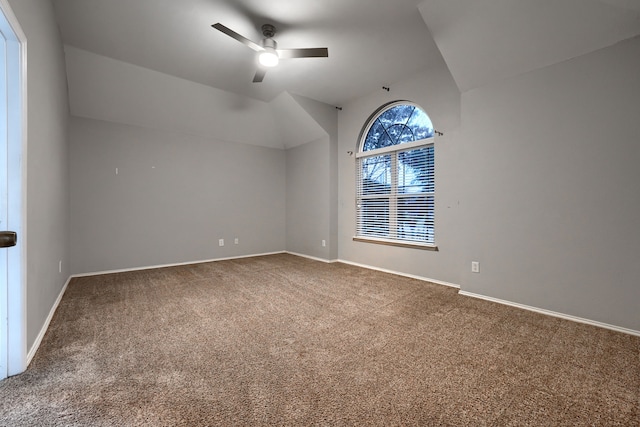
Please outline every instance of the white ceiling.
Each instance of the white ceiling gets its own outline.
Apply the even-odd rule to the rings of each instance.
[[[515,75],[589,52],[640,34],[640,0],[268,0],[53,0],[64,43],[94,53],[206,85],[265,101],[271,101],[285,91],[334,105],[338,105],[440,64],[443,57],[461,91],[465,91],[498,79]],[[220,22],[254,41],[260,41],[259,27],[265,23],[273,23],[279,30],[275,38],[281,48],[312,47],[329,47],[329,58],[288,59],[268,72],[263,83],[251,83],[255,70],[254,51],[210,27],[215,22]]]

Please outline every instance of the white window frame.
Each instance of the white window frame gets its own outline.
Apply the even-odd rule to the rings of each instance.
[[[354,241],[431,250],[438,250],[435,240],[435,217],[433,226],[434,230],[434,243],[403,239],[392,236],[396,233],[397,224],[398,200],[406,196],[415,196],[415,194],[404,194],[398,193],[398,153],[431,146],[435,147],[435,137],[389,146],[363,152],[365,141],[371,128],[379,116],[398,105],[411,105],[424,110],[416,104],[408,101],[398,101],[383,106],[370,117],[361,135],[356,156],[356,233],[353,239]],[[389,154],[391,158],[391,172],[390,194],[386,195],[375,194],[368,196],[359,195],[359,190],[361,183],[361,178],[362,159],[376,157]],[[387,238],[360,235],[361,216],[360,203],[367,198],[375,199],[388,198],[389,202],[389,221],[388,225],[391,237]],[[434,217],[435,215],[435,187],[433,192],[421,192],[420,196],[434,197]]]

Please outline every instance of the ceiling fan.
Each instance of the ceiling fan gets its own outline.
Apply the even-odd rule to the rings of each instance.
[[[278,49],[276,41],[273,38],[276,32],[276,28],[270,24],[266,24],[262,26],[262,32],[264,37],[260,44],[256,43],[228,28],[220,23],[215,23],[212,27],[242,43],[257,52],[259,65],[253,80],[254,83],[263,81],[267,68],[276,66],[280,59],[300,58],[321,57],[328,57],[328,48],[308,48],[286,49]]]

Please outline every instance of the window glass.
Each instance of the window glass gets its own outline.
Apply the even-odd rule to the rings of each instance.
[[[408,104],[399,104],[387,109],[376,118],[371,125],[364,140],[363,151],[369,151],[385,147],[416,141],[433,137],[434,133],[431,121],[423,110],[414,105]]]

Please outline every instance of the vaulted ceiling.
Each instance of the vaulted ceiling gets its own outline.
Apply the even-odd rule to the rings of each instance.
[[[272,101],[285,91],[334,105],[338,105],[397,81],[446,63],[459,88],[463,92],[499,79],[506,78],[584,54],[640,34],[640,0],[268,0],[53,0],[64,43],[80,49],[213,87],[264,101]],[[275,38],[282,48],[312,47],[329,47],[329,57],[286,60],[268,72],[263,83],[251,83],[256,68],[254,51],[210,27],[216,21],[255,41],[262,39],[259,29],[266,22],[279,28]]]

